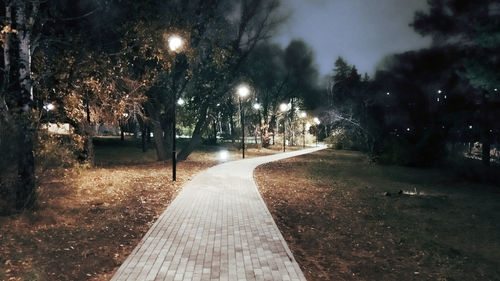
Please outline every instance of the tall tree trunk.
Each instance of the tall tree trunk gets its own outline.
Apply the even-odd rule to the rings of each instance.
[[[214,118],[213,125],[213,144],[216,145],[217,143],[217,118]]]
[[[201,141],[203,132],[206,128],[208,123],[207,122],[207,112],[208,108],[205,104],[200,110],[200,113],[198,114],[199,118],[197,122],[194,130],[191,139],[185,147],[181,150],[177,156],[177,160],[180,161],[186,160],[187,158]]]
[[[19,89],[19,94],[17,98],[17,102],[18,107],[15,111],[17,118],[18,158],[18,183],[16,193],[16,209],[31,208],[35,202],[36,194],[34,151],[33,137],[34,131],[31,118],[33,103],[33,99],[31,71],[31,42],[33,26],[38,6],[36,1],[21,1],[16,3],[11,2],[6,5],[6,12],[11,13],[15,10],[15,26],[13,26],[17,31],[17,39],[15,49],[18,61],[16,72],[17,81],[11,81],[17,84],[15,88]],[[28,8],[32,8],[31,14],[28,18]],[[11,14],[8,14],[9,19],[12,19]],[[9,56],[13,53],[9,51]]]
[[[160,121],[154,120],[152,120],[153,131],[154,137],[155,146],[158,160],[162,161],[167,159],[167,153],[164,141],[163,134],[164,132],[162,127]]]
[[[167,159],[167,152],[164,140],[164,135],[163,137],[164,131],[161,122],[160,116],[159,109],[155,107],[150,103],[146,103],[144,108],[148,111],[148,115],[150,118],[150,126],[152,127],[152,131],[154,136],[154,143],[158,161],[162,161]]]
[[[122,126],[124,125],[120,126],[120,140],[123,141],[124,141],[124,126]]]
[[[261,143],[262,147],[266,148],[270,146],[271,138],[270,139],[269,125],[268,123],[264,123],[261,128]]]
[[[83,130],[84,134],[84,156],[87,163],[92,167],[94,166],[94,150],[93,143],[94,129],[91,122],[90,111],[90,107],[88,101],[86,103],[86,121],[83,126],[84,126]]]
[[[147,138],[146,133],[147,135],[147,129],[145,125],[144,127],[144,123],[142,129],[141,140],[142,152],[146,152],[147,150]]]
[[[235,129],[234,122],[232,114],[231,114],[229,118],[230,118],[230,130],[231,138],[233,145],[235,142]]]

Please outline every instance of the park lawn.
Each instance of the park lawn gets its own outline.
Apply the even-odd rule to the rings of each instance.
[[[46,171],[39,176],[38,203],[35,210],[9,216],[0,216],[0,280],[109,280],[114,272],[130,253],[156,219],[175,197],[182,185],[200,171],[218,163],[217,152],[222,149],[229,149],[231,159],[239,159],[241,154],[237,149],[220,146],[202,146],[185,161],[178,164],[177,180],[174,184],[171,179],[171,162],[156,162],[154,149],[150,149],[144,154],[134,141],[128,140],[121,142],[117,139],[96,139],[96,168],[61,169]],[[279,152],[279,149],[263,149],[249,148],[247,152],[248,157],[264,155]]]
[[[255,176],[262,196],[308,280],[500,280],[500,188],[464,182],[452,174],[430,169],[420,169],[373,164],[362,153],[347,151],[336,151],[331,149],[263,165],[256,169]]]

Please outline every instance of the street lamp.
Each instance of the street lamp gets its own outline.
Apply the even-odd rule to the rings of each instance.
[[[244,126],[245,128],[244,121],[244,111],[242,107],[242,104],[241,99],[246,97],[250,94],[250,90],[248,86],[243,84],[243,85],[238,86],[236,92],[238,96],[240,114],[242,130],[242,142],[241,140],[242,146],[242,158],[245,158],[245,136],[244,131],[245,133]]]
[[[262,144],[263,137],[262,130],[262,121],[260,113],[261,106],[262,107],[260,103],[255,103],[254,105],[253,103],[253,108],[257,111],[258,117],[258,131],[260,131],[260,136],[261,146]],[[257,146],[258,144],[257,135],[256,133],[255,142]],[[257,131],[257,126],[256,129]]]
[[[307,113],[305,112],[301,112],[299,115],[299,116],[302,120],[303,130],[303,148],[305,148],[305,130],[306,132],[305,127],[305,118],[307,117]]]
[[[176,106],[177,104],[181,105],[185,102],[181,99],[176,102],[176,95],[175,90],[172,96],[173,111],[172,126],[172,180],[176,182]],[[171,52],[177,52],[181,50],[184,44],[184,40],[180,36],[176,35],[171,35],[168,39],[168,46]]]
[[[280,111],[284,113],[283,120],[283,152],[285,152],[286,142],[286,115],[285,113],[288,109],[288,105],[284,103],[283,103],[281,104],[280,105]]]
[[[317,127],[316,132],[316,147],[318,146],[318,142],[319,128],[319,124],[321,123],[319,119],[316,117],[314,117],[313,121],[314,121]]]

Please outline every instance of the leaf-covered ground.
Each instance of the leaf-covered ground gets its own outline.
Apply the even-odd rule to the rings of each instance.
[[[262,196],[309,281],[320,280],[500,280],[500,226],[497,221],[500,211],[500,189],[494,187],[462,182],[452,175],[438,170],[424,170],[409,168],[377,165],[369,162],[367,157],[355,152],[326,150],[315,153],[264,165],[257,168],[255,174]]]
[[[182,185],[200,171],[218,163],[217,152],[221,147],[215,146],[195,153],[186,161],[178,164],[177,181],[172,183],[170,162],[154,162],[154,151],[148,151],[149,156],[142,156],[140,150],[128,147],[117,147],[112,142],[110,146],[97,146],[97,162],[101,168],[85,169],[56,170],[39,175],[38,206],[34,212],[28,211],[17,215],[0,217],[0,280],[109,280],[114,272],[136,245],[161,213],[175,197]],[[280,150],[261,149],[249,149],[247,155],[251,157],[275,153]],[[230,152],[230,159],[239,159],[241,152],[233,148]]]

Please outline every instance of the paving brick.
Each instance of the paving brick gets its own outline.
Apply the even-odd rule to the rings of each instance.
[[[203,171],[184,186],[182,191],[152,226],[141,241],[111,279],[115,281],[128,280],[230,280],[306,280],[271,216],[256,187],[253,177],[253,169],[261,164],[316,151],[322,148],[316,148],[225,163]]]

